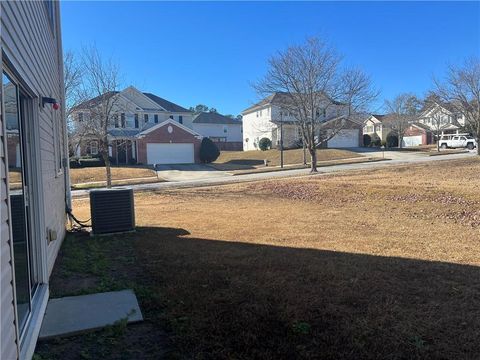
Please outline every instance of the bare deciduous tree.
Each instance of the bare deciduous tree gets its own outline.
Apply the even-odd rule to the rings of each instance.
[[[98,151],[104,161],[106,169],[106,177],[107,187],[111,187],[111,166],[109,154],[109,127],[123,120],[120,113],[125,112],[125,105],[121,103],[117,95],[120,85],[120,77],[118,67],[110,60],[103,59],[95,47],[90,47],[83,50],[82,56],[83,78],[84,92],[91,103],[79,105],[84,113],[82,122],[78,124],[80,128],[76,130],[86,138],[97,141],[98,145]]]
[[[86,100],[83,85],[83,70],[82,65],[76,55],[71,51],[67,51],[64,55],[64,77],[65,99],[65,114],[67,121],[67,127],[69,147],[69,151],[74,153],[81,140],[80,134],[75,131],[75,122],[73,121],[72,114],[73,109],[81,103]]]
[[[401,149],[403,146],[403,141],[404,133],[411,123],[415,121],[417,117],[421,103],[414,94],[406,93],[398,94],[393,100],[387,100],[385,103],[385,107],[389,113],[388,118],[387,127],[398,137],[398,145]]]
[[[304,143],[311,157],[311,172],[317,172],[317,159],[316,148],[329,140],[345,128],[347,119],[374,99],[379,94],[372,88],[371,79],[358,69],[341,70],[341,57],[333,47],[318,38],[310,38],[304,44],[292,46],[270,58],[268,62],[269,68],[264,78],[253,86],[261,96],[267,96],[274,93],[281,93],[285,95],[281,105],[281,114],[289,113],[294,119],[295,124],[299,129]],[[343,116],[339,116],[326,123],[324,114],[331,106],[344,106]]]
[[[474,134],[478,141],[480,138],[480,57],[472,57],[465,60],[463,64],[458,66],[449,64],[446,75],[443,81],[435,79],[436,93],[442,100],[449,103],[456,111],[464,116],[467,129]],[[480,155],[480,147],[477,145],[477,154]]]

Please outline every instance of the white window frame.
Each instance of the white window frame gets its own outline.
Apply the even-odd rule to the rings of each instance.
[[[98,141],[94,140],[93,140],[89,142],[90,150],[90,155],[98,155]],[[91,146],[94,144],[95,144],[95,146]],[[95,149],[95,151],[92,150]]]

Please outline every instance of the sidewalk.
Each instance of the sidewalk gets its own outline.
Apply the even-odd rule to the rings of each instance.
[[[147,191],[176,188],[211,186],[233,183],[237,183],[264,180],[306,176],[320,176],[341,171],[372,169],[412,164],[427,163],[437,161],[444,161],[462,159],[475,156],[475,153],[462,153],[460,154],[449,154],[448,156],[414,157],[402,160],[389,160],[377,162],[358,163],[338,165],[320,168],[318,174],[310,174],[310,169],[293,169],[280,171],[268,172],[231,176],[232,175],[213,178],[174,182],[165,182],[134,185],[128,186],[136,191]],[[89,190],[72,190],[72,197],[85,197],[89,195]]]

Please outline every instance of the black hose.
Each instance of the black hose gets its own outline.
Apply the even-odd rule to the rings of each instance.
[[[77,223],[80,227],[84,227],[84,228],[89,227],[91,226],[87,223],[91,221],[91,218],[87,220],[83,221],[76,218],[73,214],[71,210],[72,209],[67,208],[66,211],[69,217],[72,220]]]

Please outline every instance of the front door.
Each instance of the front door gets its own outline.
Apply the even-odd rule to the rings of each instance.
[[[22,334],[31,312],[31,301],[38,284],[35,279],[32,262],[32,236],[30,224],[30,203],[29,184],[30,180],[26,164],[26,111],[27,97],[23,94],[18,85],[11,77],[3,72],[2,77],[5,121],[6,127],[7,160],[8,168],[8,190],[10,205],[13,245],[15,285],[15,298],[17,311],[19,332]]]

